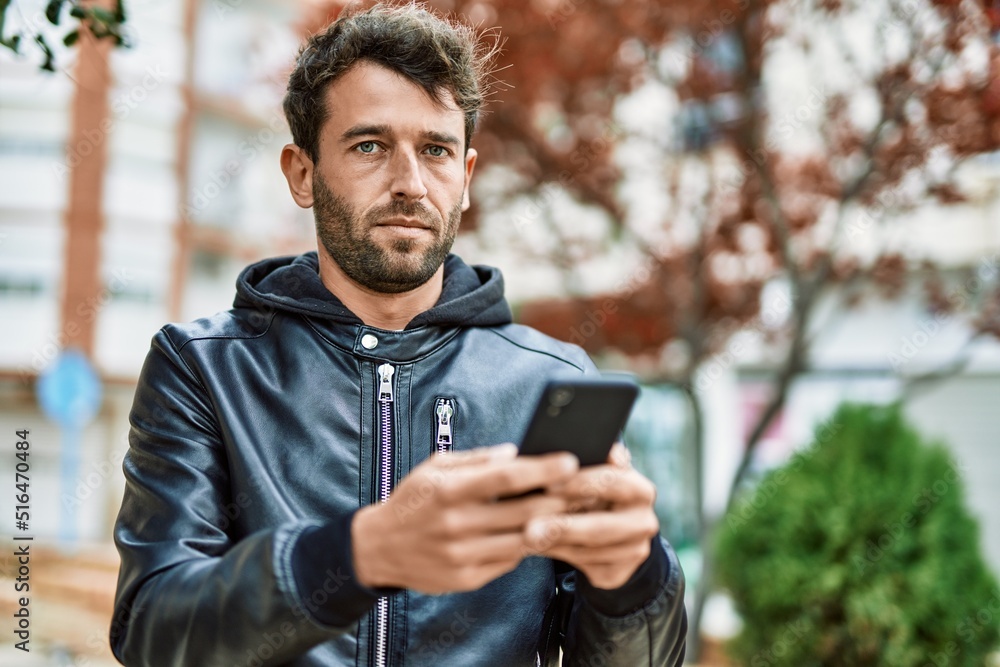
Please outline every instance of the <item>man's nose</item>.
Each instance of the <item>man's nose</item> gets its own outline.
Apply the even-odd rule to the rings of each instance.
[[[393,198],[399,198],[414,201],[418,201],[426,196],[427,190],[421,175],[421,167],[417,156],[412,150],[397,150],[392,161],[392,171],[391,190]]]

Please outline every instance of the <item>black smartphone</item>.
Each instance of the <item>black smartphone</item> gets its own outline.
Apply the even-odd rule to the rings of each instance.
[[[627,376],[602,376],[579,378],[550,380],[543,389],[518,450],[521,455],[535,455],[567,450],[577,456],[582,466],[602,464],[607,461],[611,448],[623,430],[638,394],[638,385]]]

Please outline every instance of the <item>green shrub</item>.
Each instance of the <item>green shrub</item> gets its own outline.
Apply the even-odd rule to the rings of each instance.
[[[729,647],[733,658],[751,667],[859,667],[879,665],[894,667],[982,667],[1000,637],[1000,592],[981,556],[977,524],[964,507],[961,474],[943,446],[928,444],[905,423],[899,407],[844,405],[816,432],[812,446],[796,454],[785,466],[767,473],[749,496],[738,502],[721,526],[716,560],[718,580],[732,595],[745,626]]]

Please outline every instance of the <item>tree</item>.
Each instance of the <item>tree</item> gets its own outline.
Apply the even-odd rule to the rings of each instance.
[[[730,649],[742,665],[849,667],[920,667],[929,664],[981,667],[1000,641],[1000,589],[982,559],[976,522],[965,508],[961,472],[944,446],[927,443],[903,418],[901,406],[847,405],[817,429],[813,444],[764,477],[756,493],[742,499],[719,533],[719,579],[731,592],[745,623]]]
[[[961,311],[975,325],[975,334],[1000,334],[1000,300],[989,280],[967,290],[966,276],[946,274],[925,257],[909,255],[885,233],[905,213],[932,202],[951,203],[963,199],[955,173],[966,158],[1000,148],[1000,51],[990,37],[1000,26],[1000,12],[982,3],[951,0],[886,0],[876,3],[842,0],[723,0],[628,3],[606,0],[460,0],[432,3],[485,28],[498,25],[505,39],[490,110],[476,139],[482,165],[502,165],[500,184],[474,198],[483,233],[496,210],[504,210],[507,240],[526,255],[561,266],[570,299],[524,305],[519,319],[564,339],[586,322],[601,321],[575,340],[593,354],[615,349],[628,354],[647,379],[670,381],[685,389],[691,399],[697,432],[701,433],[699,370],[726,350],[734,334],[750,327],[759,332],[774,356],[771,396],[750,431],[732,490],[743,484],[759,440],[783,406],[794,379],[809,367],[809,345],[819,326],[818,306],[831,299],[849,308],[873,285],[886,299],[903,296],[911,275],[920,278],[931,312],[944,316]],[[587,296],[577,289],[585,263],[610,252],[639,268],[623,280],[621,298]],[[583,235],[562,217],[565,202],[600,215],[604,232]],[[664,118],[636,124],[625,121],[627,107],[649,100],[665,108]],[[772,319],[764,316],[774,305],[764,295],[783,285],[788,312]],[[710,525],[705,529],[706,580],[711,580]],[[706,586],[700,586],[693,626],[695,638]],[[339,9],[337,5],[309,25],[316,26]],[[799,77],[781,78],[791,67]]]
[[[113,8],[104,7],[99,3],[80,0],[50,0],[46,5],[44,12],[44,20],[55,26],[60,25],[64,14],[64,7],[69,7],[68,15],[76,20],[78,25],[65,34],[62,40],[65,46],[71,47],[78,42],[81,27],[97,39],[111,39],[116,46],[125,47],[128,43],[123,31],[126,17],[123,0],[115,0]],[[33,42],[43,55],[41,70],[55,72],[55,53],[36,21],[29,19],[22,20],[23,26],[7,32],[7,18],[17,10],[14,0],[0,0],[0,45],[21,56],[21,44]],[[41,17],[35,17],[39,23]]]

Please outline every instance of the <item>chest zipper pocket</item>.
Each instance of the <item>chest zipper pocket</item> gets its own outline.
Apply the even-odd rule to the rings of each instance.
[[[435,432],[435,453],[442,453],[450,451],[454,448],[454,440],[455,430],[454,419],[456,402],[450,398],[437,398],[435,402],[434,412]]]

